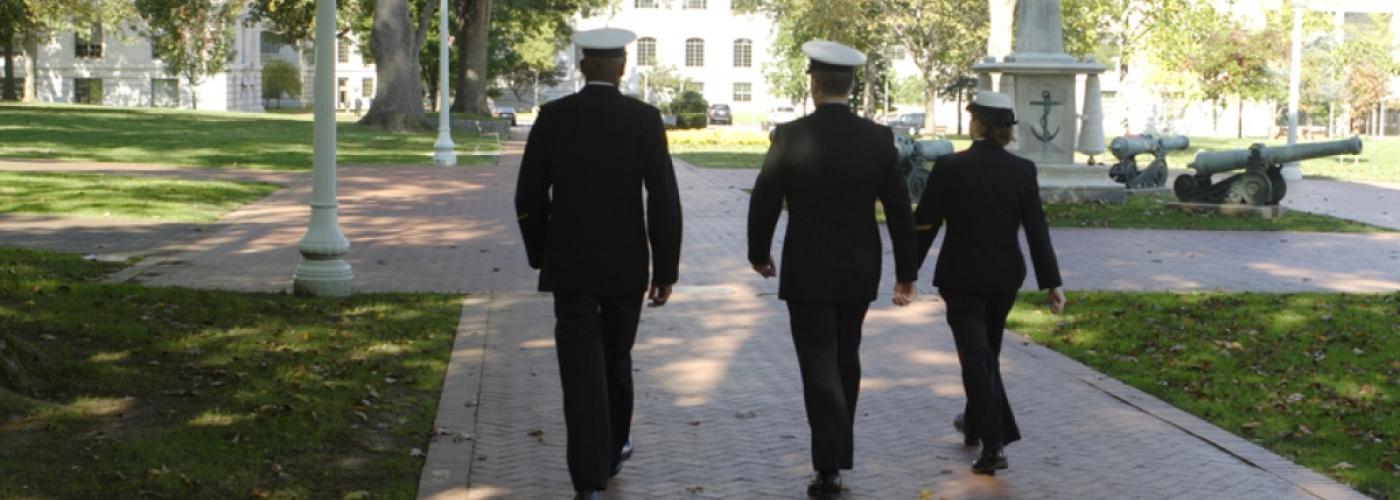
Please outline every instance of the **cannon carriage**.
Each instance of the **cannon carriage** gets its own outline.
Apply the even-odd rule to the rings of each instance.
[[[1168,174],[1167,155],[1170,151],[1187,149],[1190,144],[1188,137],[1176,135],[1166,136],[1143,135],[1114,138],[1109,149],[1119,161],[1110,168],[1109,177],[1131,189],[1156,188],[1165,186]],[[1138,170],[1137,155],[1152,154],[1154,158],[1145,169]]]
[[[1194,161],[1189,166],[1195,173],[1178,176],[1173,185],[1173,191],[1181,202],[1256,205],[1277,205],[1286,194],[1287,187],[1281,173],[1282,164],[1342,154],[1359,154],[1362,150],[1362,142],[1357,136],[1348,139],[1282,146],[1253,145],[1247,149],[1197,153]],[[1232,172],[1237,170],[1244,170],[1216,183],[1212,178],[1215,174]]]

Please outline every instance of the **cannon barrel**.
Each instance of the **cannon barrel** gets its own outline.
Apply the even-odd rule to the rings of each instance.
[[[1180,150],[1188,148],[1190,143],[1187,137],[1178,135],[1160,136],[1146,135],[1142,136],[1115,137],[1110,146],[1110,150],[1115,157],[1121,160],[1129,158],[1135,155],[1154,152],[1160,146],[1165,150]]]
[[[954,147],[951,141],[945,140],[923,140],[916,143],[915,150],[922,158],[929,161],[933,161],[940,157],[950,155],[954,153]]]
[[[1209,152],[1205,151],[1197,153],[1195,160],[1189,167],[1196,170],[1198,174],[1212,174],[1244,168],[1248,165],[1256,149],[1262,163],[1267,165],[1280,164],[1342,154],[1358,154],[1362,152],[1362,142],[1358,136],[1347,139],[1296,144],[1291,146],[1265,146],[1257,144],[1248,149]]]

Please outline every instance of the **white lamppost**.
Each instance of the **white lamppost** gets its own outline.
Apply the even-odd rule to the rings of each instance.
[[[1289,79],[1288,126],[1288,144],[1292,145],[1297,143],[1298,113],[1300,94],[1302,38],[1302,23],[1305,6],[1303,0],[1292,0],[1293,20],[1290,73]],[[1280,173],[1285,180],[1298,180],[1303,179],[1299,162],[1291,162],[1284,165]]]
[[[450,130],[450,115],[448,90],[449,65],[448,12],[448,0],[440,0],[439,35],[439,50],[440,68],[439,75],[439,118],[438,137],[434,145],[434,164],[440,166],[451,166],[456,164],[456,157]]]
[[[336,120],[334,107],[336,46],[336,0],[316,0],[316,56],[314,90],[314,104],[315,108],[314,133],[313,187],[310,226],[298,246],[305,260],[294,271],[294,292],[299,295],[344,297],[350,295],[353,287],[353,272],[344,258],[349,249],[349,242],[342,233],[338,222],[336,192]]]

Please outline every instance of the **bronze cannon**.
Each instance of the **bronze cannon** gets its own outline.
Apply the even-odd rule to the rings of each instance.
[[[1188,166],[1196,173],[1177,176],[1173,186],[1174,192],[1181,202],[1194,202],[1257,205],[1277,205],[1286,193],[1287,187],[1280,171],[1284,163],[1344,154],[1359,154],[1362,150],[1362,142],[1357,136],[1347,139],[1297,144],[1290,146],[1267,146],[1257,143],[1246,149],[1197,153],[1194,162]],[[1212,182],[1213,174],[1244,170],[1219,182]]]
[[[948,140],[928,140],[916,141],[905,135],[895,134],[895,146],[898,153],[899,164],[909,188],[910,198],[913,203],[917,203],[921,198],[927,183],[928,176],[934,162],[940,157],[954,154],[954,145]]]
[[[1115,181],[1123,184],[1130,189],[1152,188],[1165,186],[1168,174],[1166,158],[1169,151],[1187,149],[1190,145],[1189,139],[1184,136],[1175,135],[1167,136],[1141,135],[1114,138],[1109,148],[1112,153],[1119,161],[1109,169],[1109,176]],[[1145,169],[1139,170],[1136,157],[1142,154],[1151,154],[1155,157]]]

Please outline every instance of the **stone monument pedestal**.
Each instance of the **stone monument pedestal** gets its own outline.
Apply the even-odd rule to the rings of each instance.
[[[990,56],[972,69],[979,73],[979,85],[990,91],[992,73],[1001,74],[1000,91],[1012,97],[1018,121],[1015,131],[1015,141],[1007,150],[1037,163],[1043,200],[1049,202],[1122,202],[1126,197],[1126,188],[1108,178],[1107,169],[1074,163],[1075,150],[1088,155],[1104,154],[1101,98],[1097,78],[1107,67],[1090,60],[1078,60],[1064,52],[1060,0],[1019,0],[1017,10],[1016,50],[1002,60]],[[1078,75],[1086,75],[1082,124],[1077,86]]]

